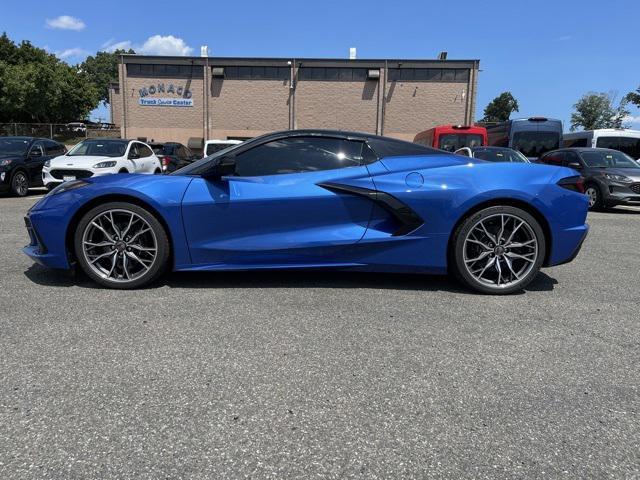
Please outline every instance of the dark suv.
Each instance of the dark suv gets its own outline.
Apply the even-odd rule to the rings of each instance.
[[[176,142],[168,142],[164,143],[151,143],[149,144],[156,155],[160,159],[163,173],[170,173],[191,163],[198,157],[192,153],[188,147]]]
[[[14,194],[20,196],[27,195],[29,187],[43,186],[42,177],[42,168],[45,161],[66,153],[65,145],[49,139],[29,137],[17,137],[0,137],[0,192],[10,191]]]
[[[640,205],[640,165],[628,155],[616,150],[597,148],[567,148],[548,152],[539,159],[539,163],[569,167],[579,171],[584,178],[585,192],[589,197],[589,205],[591,209],[596,209],[612,207],[618,205]]]

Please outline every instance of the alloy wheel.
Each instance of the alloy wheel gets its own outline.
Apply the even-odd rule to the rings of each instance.
[[[15,193],[20,196],[26,196],[28,193],[28,181],[25,175],[21,171],[15,175],[13,182]]]
[[[539,254],[538,240],[532,227],[523,219],[513,214],[501,213],[486,217],[478,221],[469,231],[464,241],[463,252],[464,266],[469,274],[478,282],[488,288],[499,290],[516,285],[526,278],[536,264]]]
[[[82,237],[82,252],[89,268],[97,275],[112,282],[125,283],[134,281],[149,272],[156,261],[158,252],[158,243],[154,230],[144,218],[136,213],[125,209],[112,209],[99,213],[87,224]]]
[[[598,193],[595,188],[596,187],[588,187],[585,192],[585,193],[588,197],[589,207],[592,208],[595,206],[598,200]]]

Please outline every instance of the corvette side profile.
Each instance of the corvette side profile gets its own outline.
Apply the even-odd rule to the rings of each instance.
[[[93,177],[62,183],[31,208],[25,219],[31,242],[23,251],[37,262],[53,268],[68,269],[77,266],[96,282],[110,288],[137,288],[152,282],[168,267],[178,271],[199,271],[332,268],[345,270],[439,274],[453,273],[466,286],[484,293],[503,294],[519,291],[534,279],[541,267],[570,262],[577,254],[589,229],[585,222],[588,206],[580,175],[568,168],[522,163],[494,163],[451,154],[415,144],[373,135],[338,131],[300,130],[268,134],[228,148],[167,175],[118,175]]]

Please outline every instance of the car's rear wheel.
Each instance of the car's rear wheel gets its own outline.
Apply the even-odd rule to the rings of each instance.
[[[77,225],[74,237],[74,247],[77,260],[83,271],[92,279],[100,284],[111,288],[124,289],[136,288],[148,284],[157,278],[165,269],[168,261],[170,248],[167,235],[163,227],[153,214],[138,205],[122,202],[111,202],[97,207],[86,213]]]
[[[526,211],[512,206],[494,206],[479,211],[465,219],[456,230],[453,237],[453,265],[455,274],[462,283],[480,292],[494,294],[506,294],[521,290],[533,280],[539,271],[545,258],[546,248],[544,233],[538,221]]]
[[[11,182],[11,190],[13,194],[20,197],[24,197],[28,194],[29,186],[27,175],[22,171],[17,171],[13,176]]]

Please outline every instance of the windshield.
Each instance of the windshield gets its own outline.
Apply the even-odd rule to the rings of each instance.
[[[528,159],[520,152],[510,149],[475,149],[473,152],[475,158],[493,162],[506,162],[529,163]]]
[[[18,155],[23,155],[26,151],[29,144],[29,140],[25,139],[17,138],[0,138],[0,154],[9,155],[13,154]]]
[[[67,156],[92,156],[119,157],[124,155],[128,142],[117,140],[84,140],[75,146],[68,152]]]
[[[440,136],[439,143],[439,148],[446,151],[454,152],[454,151],[464,147],[474,147],[482,145],[482,135],[478,134],[444,134]]]
[[[640,166],[632,159],[624,153],[615,151],[596,151],[583,151],[581,154],[582,158],[587,166],[593,168],[631,168],[640,169]]]
[[[528,158],[536,158],[549,151],[558,149],[560,145],[560,135],[556,132],[543,132],[523,131],[525,132],[514,132],[512,148],[519,151]]]
[[[640,138],[628,137],[598,137],[596,146],[600,148],[604,148],[618,150],[630,156],[635,159],[640,159]]]

